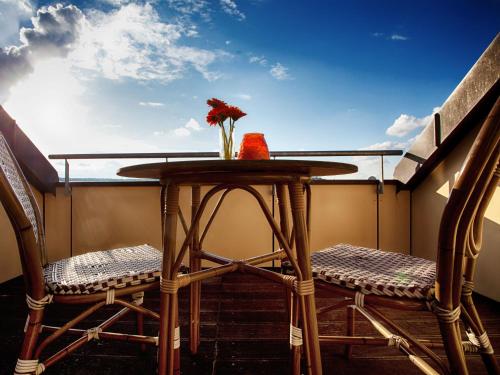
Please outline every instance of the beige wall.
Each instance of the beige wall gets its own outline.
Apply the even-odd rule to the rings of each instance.
[[[73,187],[72,192],[72,249],[73,255],[81,254],[92,250],[103,249],[148,243],[156,247],[161,247],[161,221],[159,200],[160,188],[128,187],[95,187],[91,188],[83,187]]]
[[[395,185],[385,185],[384,190],[384,194],[380,195],[379,201],[380,229],[380,247],[381,249],[409,254],[410,248],[410,192],[405,190],[397,192]]]
[[[49,262],[64,258],[69,256],[70,242],[70,232],[71,214],[70,197],[64,195],[64,188],[58,187],[55,194],[45,194],[46,210],[45,210],[46,234],[46,243],[48,251],[47,257]]]
[[[436,250],[440,220],[443,210],[457,174],[460,170],[476,133],[474,131],[456,147],[456,149],[412,192],[412,246],[414,255],[434,260],[436,256]],[[500,300],[500,275],[498,271],[500,259],[500,190],[498,187],[485,216],[484,234],[482,250],[479,258],[476,279],[476,290],[482,294],[498,301]]]
[[[146,243],[161,248],[161,221],[159,203],[160,187],[134,186],[112,187],[74,186],[71,197],[65,195],[62,187],[57,188],[56,195],[46,194],[45,201],[46,234],[49,262],[89,251]],[[373,248],[377,245],[377,198],[375,185],[352,184],[348,185],[313,185],[311,250],[317,250],[343,241]],[[265,253],[271,251],[273,242],[271,231],[256,201],[247,192],[233,191],[227,197],[205,240],[204,249],[229,257],[240,259]],[[385,185],[385,193],[379,198],[380,234],[380,246],[389,250],[409,252],[409,193],[404,191],[397,193],[394,185]],[[14,235],[8,223],[2,226],[8,228],[6,235],[0,238],[0,255],[8,254],[9,261],[1,263],[0,283],[20,274],[20,269]],[[189,187],[181,187],[180,202],[185,218],[189,222],[191,217],[190,212],[191,193]],[[272,211],[272,190],[268,185],[257,188],[263,196]],[[217,201],[218,195],[209,204],[201,222],[203,229]],[[179,222],[178,233],[178,249],[185,236]],[[0,211],[0,224],[4,224],[7,217]],[[275,201],[275,217],[279,217],[277,204]],[[208,187],[203,187],[202,193],[208,192]]]
[[[1,230],[0,241],[0,255],[1,259],[0,264],[0,282],[8,280],[21,274],[21,266],[15,234],[5,211],[2,205],[0,205],[0,226]]]
[[[356,185],[313,185],[311,249],[315,251],[342,242],[373,248],[377,248],[377,197],[375,185]],[[384,194],[379,196],[379,247],[388,250],[409,253],[409,225],[408,221],[409,209],[409,192],[396,192],[396,186],[386,184]]]

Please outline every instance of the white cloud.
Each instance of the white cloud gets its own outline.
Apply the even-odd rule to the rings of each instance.
[[[60,56],[65,57],[71,50],[77,41],[82,28],[85,22],[85,17],[79,8],[73,5],[63,6],[61,3],[54,6],[43,7],[37,10],[36,16],[31,18],[33,27],[29,28],[21,27],[20,34],[20,39],[22,43],[21,49],[28,49],[30,54],[34,54],[38,57],[47,57]]]
[[[202,129],[202,128],[199,123],[199,122],[192,118],[190,118],[186,124],[183,126],[187,129],[190,129],[196,131],[201,131]]]
[[[135,0],[100,0],[111,5],[118,6],[125,5]]]
[[[164,103],[158,102],[139,102],[140,107],[141,106],[152,107],[163,107],[164,105]]]
[[[250,56],[249,59],[249,63],[256,64],[258,64],[262,66],[267,66],[268,62],[266,58],[263,56]]]
[[[273,65],[269,72],[275,79],[280,80],[287,80],[292,79],[292,78],[289,73],[289,69],[281,64],[281,63],[278,62],[274,65]]]
[[[205,0],[166,0],[169,7],[174,10],[185,16],[199,15],[203,20],[207,21],[211,21],[211,9],[208,2]]]
[[[32,13],[32,5],[30,1],[28,0],[0,0],[0,5],[5,6],[3,5],[7,6],[11,5],[18,9],[19,12],[24,13],[28,15]]]
[[[239,20],[241,21],[246,19],[246,15],[238,9],[238,7],[236,3],[232,0],[220,0],[220,4],[224,12],[235,17]]]
[[[225,43],[226,45],[230,45],[231,43],[231,41],[230,40],[226,40]]]
[[[190,23],[195,16],[199,16],[204,22],[212,22],[212,14],[214,11],[213,3],[206,0],[166,0],[167,5],[173,10],[179,14],[183,21]],[[219,0],[220,6],[223,12],[235,17],[239,20],[244,20],[246,17],[244,13],[239,10],[237,5],[234,0]],[[121,1],[119,0],[106,0],[109,1]]]
[[[185,35],[189,37],[198,37],[199,35],[196,25],[190,25],[185,32]]]
[[[179,45],[179,40],[186,30],[181,24],[170,24],[161,21],[159,15],[150,3],[144,5],[130,4],[110,13],[94,11],[89,18],[88,26],[82,33],[80,42],[71,57],[78,67],[99,73],[108,79],[116,79],[129,78],[146,81],[153,80],[165,83],[182,78],[187,69],[191,67],[200,72],[207,80],[211,81],[220,77],[219,73],[209,71],[208,66],[220,57],[226,55],[221,51],[215,51]]]
[[[408,40],[408,37],[398,34],[392,34],[390,37],[391,40],[398,41],[404,41]]]
[[[182,23],[164,23],[157,12],[150,3],[141,4],[131,3],[107,12],[96,10],[88,10],[85,15],[80,9],[73,5],[64,6],[60,4],[40,8],[32,19],[32,28],[21,28],[20,35],[21,45],[0,50],[0,80],[2,84],[0,95],[0,102],[14,83],[31,72],[35,64],[42,59],[56,56],[67,57],[71,62],[72,67],[77,68],[83,77],[99,75],[108,79],[133,79],[143,81],[153,80],[157,82],[165,83],[182,78],[189,69],[195,69],[207,80],[212,81],[222,77],[221,73],[210,71],[209,66],[219,58],[232,56],[224,51],[202,49],[181,44],[181,36],[197,36],[196,27],[183,25]]]
[[[31,18],[33,26],[32,28],[23,27],[19,32],[19,37],[22,44],[19,46],[11,46],[0,50],[0,82],[2,82],[0,89],[0,103],[7,97],[10,87],[18,81],[33,71],[34,64],[37,60],[52,57],[65,57],[71,49],[73,45],[77,40],[83,15],[81,11],[76,7],[71,5],[64,7],[59,3],[55,6],[43,7],[38,10],[36,16]],[[25,2],[20,2],[17,6],[21,6]],[[22,7],[27,12],[27,5]]]
[[[186,137],[190,135],[192,133],[189,130],[184,127],[179,127],[181,128],[177,128],[173,131],[176,136],[182,137]]]
[[[153,134],[156,136],[163,136],[169,134],[173,134],[174,136],[181,137],[186,137],[190,136],[193,132],[199,132],[203,130],[198,121],[197,122],[194,118],[190,118],[183,127],[179,127],[169,132],[161,131],[155,131]]]
[[[19,26],[22,21],[29,19],[33,12],[31,3],[27,0],[0,0],[0,16],[1,20],[0,25],[0,47],[10,42],[13,38],[17,38],[19,34]]]
[[[236,97],[243,100],[251,100],[252,98],[252,96],[248,94],[240,93],[242,94],[237,94]]]
[[[359,178],[367,178],[371,176],[374,176],[380,180],[381,174],[381,157],[377,155],[378,156],[356,156],[352,158],[353,162],[358,166],[359,172],[355,175]],[[410,145],[409,141],[392,141],[388,140],[383,142],[375,143],[359,150],[384,150],[405,149]],[[392,178],[393,174],[393,170],[398,159],[398,157],[384,157],[384,179]]]
[[[394,122],[386,131],[386,134],[391,136],[402,137],[414,130],[426,126],[430,122],[434,114],[440,110],[440,107],[436,107],[431,114],[421,118],[418,118],[412,115],[405,114],[401,114]]]
[[[405,142],[389,141],[390,140],[378,143],[376,143],[361,149],[362,150],[380,150],[399,149],[403,149],[407,147],[409,142]]]
[[[383,38],[388,40],[397,41],[405,41],[409,39],[408,37],[403,35],[394,33],[386,36],[386,34],[382,32],[374,32],[370,34],[376,38]]]

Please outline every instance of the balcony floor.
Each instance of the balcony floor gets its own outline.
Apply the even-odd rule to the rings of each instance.
[[[188,300],[186,291],[181,291],[180,310],[182,345],[182,374],[289,374],[288,326],[283,299],[284,293],[281,287],[253,276],[236,274],[213,279],[203,284],[202,317],[202,341],[199,355],[191,356],[187,345]],[[47,370],[48,374],[155,374],[155,348],[149,347],[143,355],[135,344],[108,342],[92,342]],[[421,374],[399,351],[382,347],[355,347],[353,359],[347,362],[341,355],[343,348],[339,346],[324,346],[322,350],[325,374]],[[0,309],[2,316],[2,331],[0,343],[0,374],[11,374],[14,366],[22,338],[22,331],[25,321],[26,313],[22,279],[18,278],[0,285]],[[422,338],[438,337],[438,328],[433,316],[428,312],[424,318],[413,313],[395,311],[387,314],[398,321],[405,328]],[[478,306],[497,354],[500,348],[500,304],[476,295]],[[320,323],[320,334],[344,334],[344,310],[321,315]],[[54,313],[49,305],[46,324],[59,324],[75,315],[82,307],[69,306],[62,312]],[[487,374],[478,355],[469,355],[469,367],[472,374]],[[105,314],[117,309],[110,306],[94,315],[87,328],[94,326],[104,318]],[[114,328],[133,333],[134,325],[133,315],[129,315],[127,319]],[[158,310],[159,300],[157,292],[147,295],[145,306]],[[356,327],[358,334],[376,334],[366,321],[360,320]],[[145,328],[147,335],[157,331],[157,324],[148,322]],[[330,300],[319,294],[317,300],[319,306],[327,304]]]

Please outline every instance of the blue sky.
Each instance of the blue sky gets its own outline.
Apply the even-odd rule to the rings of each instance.
[[[95,152],[215,151],[218,146],[218,133],[205,123],[206,99],[214,96],[241,107],[249,115],[237,122],[237,143],[244,132],[264,132],[271,150],[310,150],[406,148],[422,129],[432,113],[442,104],[496,35],[499,28],[500,1],[368,1],[184,0],[132,1],[123,0],[63,1],[0,0],[0,87],[0,101],[44,153]],[[119,165],[116,161],[82,162],[72,164],[73,175],[88,177],[112,176]],[[356,159],[365,178],[378,172],[376,160]],[[397,158],[387,164],[389,178]]]

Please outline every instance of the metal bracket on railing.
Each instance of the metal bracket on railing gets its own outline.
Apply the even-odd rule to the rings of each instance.
[[[379,194],[380,195],[384,193],[384,184],[383,180],[378,180],[377,183],[377,194]]]
[[[65,159],[65,179],[64,177],[65,183],[64,188],[64,193],[66,196],[70,196],[71,194],[71,189],[69,175],[69,164],[67,159]]]
[[[381,159],[381,178],[378,182],[377,187],[377,194],[383,194],[384,192],[384,156],[382,155],[380,155]]]

